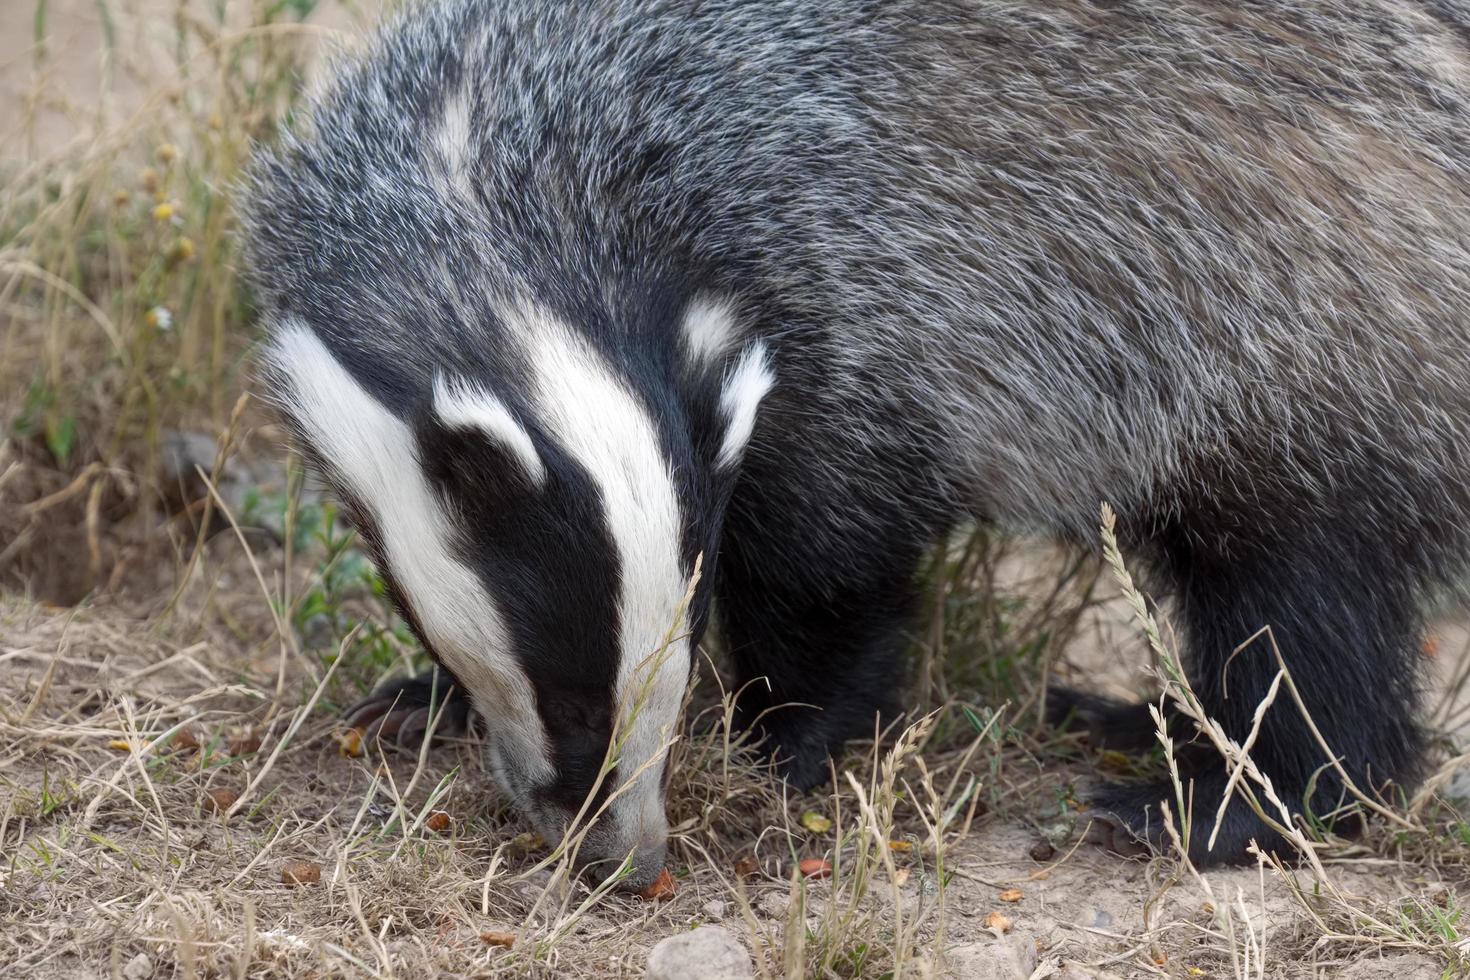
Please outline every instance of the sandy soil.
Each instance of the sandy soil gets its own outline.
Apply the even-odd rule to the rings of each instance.
[[[0,837],[11,864],[0,873],[0,960],[14,964],[7,976],[92,977],[135,964],[136,976],[476,975],[639,976],[657,940],[712,921],[734,932],[766,977],[790,973],[793,862],[796,858],[853,856],[852,800],[819,793],[781,805],[764,775],[750,773],[712,790],[709,770],[674,784],[678,894],[665,903],[613,896],[576,915],[586,891],[555,879],[480,767],[472,744],[442,746],[426,756],[346,757],[333,737],[333,713],[353,692],[330,689],[277,758],[271,759],[322,670],[274,642],[253,571],[229,534],[218,536],[171,617],[158,615],[158,598],[51,610],[10,599],[0,613]],[[811,943],[836,933],[827,915],[850,904],[865,917],[858,933],[882,944],[910,922],[914,947],[904,975],[963,977],[1235,976],[1428,978],[1446,976],[1444,962],[1371,925],[1391,909],[1455,909],[1469,892],[1463,866],[1403,860],[1381,850],[1339,848],[1328,862],[1330,897],[1308,872],[1230,868],[1193,879],[1169,859],[1127,860],[1086,842],[1074,800],[1097,771],[1089,762],[1033,756],[1020,735],[959,771],[951,745],[925,755],[938,781],[974,775],[997,808],[947,840],[943,915],[934,904],[936,852],[903,806],[893,838],[914,842],[858,901],[850,879],[810,883],[801,911]],[[1121,687],[1144,658],[1106,606],[1070,659],[1107,661]],[[282,883],[283,868],[299,860],[320,865],[321,882],[301,888]],[[173,750],[152,738],[182,724],[202,748]],[[447,832],[403,828],[431,808],[451,814]],[[245,797],[237,815],[223,820],[211,796],[222,791]],[[484,931],[514,932],[522,946],[508,950],[485,945]],[[836,818],[835,829],[814,833],[799,823],[808,811]],[[262,547],[256,557],[276,581],[281,554]],[[731,870],[741,858],[754,858],[760,871],[743,879]],[[1112,632],[1122,650],[1085,641],[1098,631]],[[871,768],[855,756],[845,762],[866,784]]]

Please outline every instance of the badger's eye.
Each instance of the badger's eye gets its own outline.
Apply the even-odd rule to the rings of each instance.
[[[611,726],[611,711],[600,699],[582,699],[550,698],[543,700],[543,716],[548,728],[554,733],[570,736],[589,734],[602,738],[606,738]]]

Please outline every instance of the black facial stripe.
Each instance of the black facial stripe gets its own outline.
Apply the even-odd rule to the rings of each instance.
[[[605,520],[600,490],[585,469],[548,439],[534,439],[548,474],[543,484],[532,485],[520,464],[484,433],[446,428],[426,413],[417,427],[424,464],[433,484],[451,503],[459,556],[481,579],[505,620],[515,656],[530,681],[549,742],[556,778],[553,784],[536,788],[548,800],[571,810],[581,807],[605,758],[611,732],[620,650],[620,574],[615,546]],[[599,797],[610,791],[611,776],[600,786]]]

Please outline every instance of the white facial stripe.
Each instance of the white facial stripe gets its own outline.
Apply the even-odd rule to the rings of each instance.
[[[707,297],[698,297],[689,305],[682,322],[682,332],[686,357],[696,365],[706,364],[717,358],[731,346],[737,331],[737,325],[734,307],[727,302]]]
[[[738,461],[752,434],[759,405],[774,384],[774,377],[764,342],[757,341],[744,351],[726,378],[721,394],[721,408],[727,427],[717,459],[717,466],[728,467]]]
[[[476,385],[465,382],[449,382],[437,376],[434,383],[434,411],[446,426],[478,430],[511,453],[538,486],[544,484],[546,477],[545,467],[529,435],[500,399]]]
[[[619,696],[624,712],[647,683],[648,697],[629,730],[619,762],[620,778],[627,779],[655,757],[673,732],[688,679],[690,656],[687,642],[681,641],[656,665],[646,663],[674,624],[676,609],[687,588],[680,562],[681,517],[669,463],[660,448],[654,424],[645,408],[588,342],[546,312],[528,304],[503,311],[504,320],[518,332],[532,366],[537,420],[597,482],[621,568]],[[610,817],[631,848],[639,839],[662,838],[666,828],[658,766],[651,766],[611,804]]]
[[[516,750],[525,753],[530,771],[548,779],[552,773],[531,689],[512,654],[502,616],[476,576],[452,555],[448,541],[449,516],[422,473],[410,428],[364,391],[307,326],[289,322],[280,329],[266,353],[267,362],[284,383],[286,404],[318,451],[365,506],[371,508],[388,562],[430,643],[463,685],[490,726],[522,736]]]

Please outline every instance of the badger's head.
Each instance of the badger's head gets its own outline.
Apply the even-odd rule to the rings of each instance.
[[[402,367],[419,358],[375,352],[371,337],[344,341],[288,315],[278,317],[264,360],[269,387],[307,451],[339,494],[372,552],[398,604],[424,643],[466,689],[485,725],[487,764],[516,806],[548,840],[561,839],[579,813],[597,815],[578,853],[580,863],[611,874],[631,855],[627,887],[645,888],[665,865],[665,767],[708,601],[703,588],[681,618],[697,559],[717,540],[719,513],[772,376],[764,343],[739,339],[729,308],[696,300],[637,371],[615,363],[582,332],[532,303],[498,303],[497,354],[471,373],[447,364]]]

